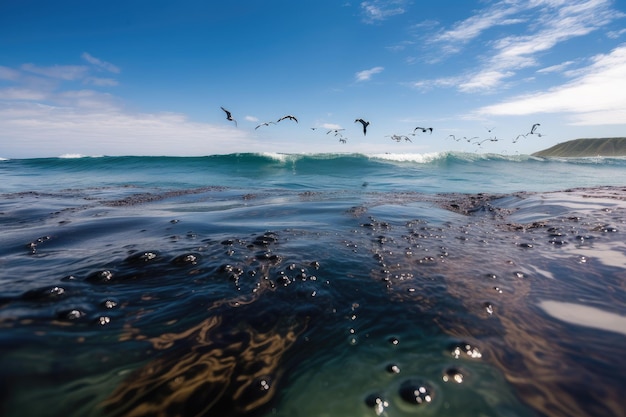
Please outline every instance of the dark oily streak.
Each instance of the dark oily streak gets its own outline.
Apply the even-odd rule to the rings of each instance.
[[[181,196],[188,195],[198,194],[211,191],[221,191],[225,190],[225,187],[215,186],[211,186],[205,187],[184,190],[165,191],[161,193],[140,193],[131,195],[121,199],[103,201],[102,204],[108,206],[116,207],[127,206],[131,206],[148,203]]]

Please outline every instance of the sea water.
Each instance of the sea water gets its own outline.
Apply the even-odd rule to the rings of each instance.
[[[429,154],[237,154],[200,157],[65,157],[0,161],[0,414],[4,416],[444,416],[623,416],[623,387],[626,381],[626,158],[545,159],[527,156],[445,152]]]

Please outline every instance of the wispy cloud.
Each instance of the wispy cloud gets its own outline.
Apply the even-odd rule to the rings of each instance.
[[[625,32],[626,34],[626,28],[624,29],[613,31],[608,32],[607,35],[610,39],[616,39],[623,35]]]
[[[355,76],[357,82],[360,82],[370,80],[372,76],[381,72],[385,69],[381,66],[377,66],[370,69],[361,71],[356,73]]]
[[[31,63],[27,63],[20,66],[23,71],[53,79],[69,81],[81,79],[85,77],[88,72],[88,68],[86,66],[68,65],[56,65],[45,67],[37,66]]]
[[[90,56],[90,65],[64,65],[40,66],[30,63],[14,68],[0,66],[0,79],[6,87],[0,87],[0,138],[3,156],[53,156],[68,153],[76,153],[92,155],[108,154],[163,155],[196,155],[231,152],[243,149],[255,149],[256,144],[245,131],[226,126],[213,125],[191,121],[183,114],[162,112],[158,113],[129,112],[125,108],[121,99],[106,91],[107,87],[117,85],[117,80],[92,76],[93,70],[114,73],[115,66],[110,66]],[[99,86],[98,91],[84,86]]]
[[[442,31],[429,40],[434,43],[439,43],[443,45],[443,51],[449,53],[458,52],[464,44],[470,42],[487,30],[497,26],[510,25],[523,22],[524,18],[509,19],[506,17],[518,14],[520,12],[520,8],[517,4],[506,1],[501,1],[485,9],[481,10],[476,14],[462,21],[454,23],[453,28]]]
[[[99,69],[114,73],[120,73],[120,69],[116,66],[108,62],[102,60],[93,56],[86,52],[82,53],[82,58]]]
[[[364,16],[364,21],[368,23],[373,23],[385,20],[393,16],[405,13],[406,0],[370,0],[361,2],[360,6]]]
[[[623,15],[611,7],[613,2],[609,0],[537,0],[525,2],[521,1],[502,0],[495,3],[465,20],[456,23],[452,29],[444,30],[430,39],[430,44],[439,45],[444,55],[464,51],[470,42],[477,40],[485,32],[497,26],[508,25],[519,32],[483,43],[481,50],[476,56],[478,70],[455,77],[459,82],[456,87],[464,93],[485,92],[504,87],[518,74],[520,70],[539,66],[541,57],[559,44],[576,37],[581,37],[601,28]],[[431,85],[438,84],[434,80]]]
[[[0,134],[3,157],[38,156],[56,156],[69,153],[88,155],[176,155],[182,156],[227,153],[248,149],[254,150],[257,145],[244,131],[227,126],[223,127],[191,121],[185,115],[174,113],[128,113],[117,107],[111,107],[107,109],[49,106],[33,102],[13,103],[9,104],[0,102],[0,125],[4,126]]]
[[[525,115],[539,113],[562,112],[571,114],[572,124],[581,125],[626,124],[626,96],[615,92],[626,91],[626,43],[609,53],[595,56],[590,65],[586,69],[582,70],[577,78],[563,85],[553,88],[546,92],[515,97],[501,103],[481,108],[476,113],[480,115],[500,116],[505,115]]]
[[[566,69],[570,67],[575,64],[575,62],[571,60],[570,61],[566,61],[559,64],[550,66],[537,70],[537,73],[543,74],[544,73],[561,73]]]
[[[20,76],[20,72],[16,70],[4,66],[0,66],[0,80],[16,81],[19,77]]]

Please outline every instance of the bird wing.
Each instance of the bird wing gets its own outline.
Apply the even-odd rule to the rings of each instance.
[[[295,121],[296,123],[298,122],[297,118],[291,115],[287,115],[280,118],[279,118],[277,122],[279,122],[286,119],[290,119]]]

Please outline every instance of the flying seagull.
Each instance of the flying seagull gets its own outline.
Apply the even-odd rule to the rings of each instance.
[[[516,143],[520,138],[521,137],[525,137],[528,135],[526,134],[520,134],[511,142]]]
[[[432,134],[433,128],[431,127],[427,128],[419,127],[419,126],[415,128],[413,132],[413,135],[415,135],[415,132],[418,130],[420,130],[424,133],[428,131],[429,131],[430,134]]]
[[[535,130],[541,125],[538,123],[536,123],[532,125],[531,129],[529,134],[535,134]]]
[[[277,120],[277,123],[283,120],[288,119],[294,120],[297,124],[298,122],[297,118],[291,115],[287,115],[282,117]]]
[[[355,124],[356,122],[360,122],[362,124],[363,128],[364,137],[366,134],[367,126],[371,123],[367,121],[366,121],[361,118],[355,120]]]
[[[260,127],[265,126],[269,126],[271,124],[277,124],[274,122],[265,122],[260,124],[255,127],[255,130],[259,128]]]
[[[237,122],[232,116],[231,112],[227,110],[223,107],[220,108],[226,113],[226,119],[235,123],[235,126],[237,126]]]
[[[489,141],[493,142],[497,142],[499,140],[495,137],[491,138],[489,138],[478,141],[473,142],[473,144],[480,146],[485,142]]]

